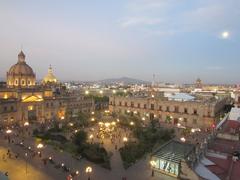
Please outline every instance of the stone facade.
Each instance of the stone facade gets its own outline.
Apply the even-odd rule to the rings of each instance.
[[[186,127],[192,127],[207,128],[215,125],[220,113],[224,108],[228,101],[226,97],[219,100],[190,101],[179,101],[169,100],[165,98],[139,97],[131,97],[111,96],[109,102],[109,107],[110,111],[113,111],[121,113],[129,113],[138,115],[147,119],[159,119],[160,122],[168,122],[172,124],[176,124],[180,123],[182,125]]]

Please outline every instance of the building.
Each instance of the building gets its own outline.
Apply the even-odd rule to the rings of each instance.
[[[202,99],[198,97],[192,98],[190,96],[182,95],[173,96],[170,98],[162,96],[154,95],[153,94],[147,96],[143,95],[139,96],[138,95],[120,96],[111,96],[109,102],[109,107],[110,111],[114,111],[120,113],[128,113],[133,115],[137,115],[144,119],[158,119],[160,123],[167,123],[175,125],[181,124],[183,126],[188,127],[207,128],[215,126],[216,122],[220,116],[221,113],[224,109],[225,105],[229,103],[229,97],[224,97],[218,98],[212,97],[207,99],[205,98]]]
[[[195,162],[196,164],[196,159],[195,146],[191,144],[184,143],[173,140],[171,140],[154,151],[151,158],[151,163],[153,170],[156,173],[160,173],[174,177],[182,179],[198,179],[198,176],[194,173],[193,169]]]
[[[44,122],[50,120],[56,120],[65,119],[66,111],[73,108],[80,110],[78,111],[90,112],[94,110],[94,103],[92,99],[82,96],[69,93],[65,88],[63,88],[57,79],[53,74],[52,68],[50,66],[47,76],[43,79],[42,84],[37,85],[36,80],[36,76],[34,72],[30,66],[26,63],[25,58],[25,54],[21,51],[18,55],[18,62],[10,68],[7,74],[7,84],[0,87],[0,124],[20,123],[24,123],[26,121],[33,121]]]
[[[219,124],[216,128],[215,132],[208,137],[205,141],[205,148],[204,158],[201,159],[195,169],[195,171],[198,175],[204,179],[209,179],[220,180],[225,179],[234,180],[238,180],[240,176],[240,144],[239,140],[240,116],[240,108],[232,108],[231,110]]]

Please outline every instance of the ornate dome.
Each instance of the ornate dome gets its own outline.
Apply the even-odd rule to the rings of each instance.
[[[43,82],[44,84],[51,83],[57,83],[58,82],[56,77],[54,76],[52,66],[51,68],[51,64],[48,70],[48,74],[44,77]]]
[[[21,51],[18,55],[18,60],[17,64],[13,65],[8,72],[9,75],[20,75],[35,76],[35,75],[32,69],[25,61],[25,54]]]
[[[18,62],[10,68],[8,72],[7,73],[7,82],[8,86],[12,87],[17,86],[24,86],[22,87],[34,86],[35,84],[36,78],[35,74],[32,69],[25,61],[25,55],[22,50],[18,55]]]

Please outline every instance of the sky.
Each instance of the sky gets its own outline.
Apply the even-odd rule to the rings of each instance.
[[[240,65],[240,0],[234,0],[118,0],[93,0],[89,1],[83,0],[43,0],[39,1],[17,0],[0,0],[0,77],[5,78],[7,70],[17,62],[17,55],[22,49],[26,55],[26,61],[33,69],[39,80],[45,76],[51,63],[55,74],[61,81],[72,80],[78,80],[83,81],[122,77],[129,77],[151,81],[154,73],[156,77],[156,81],[176,83],[193,83],[198,77],[202,79],[203,83],[240,83],[239,69]]]

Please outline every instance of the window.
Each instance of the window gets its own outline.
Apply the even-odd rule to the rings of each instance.
[[[145,103],[144,105],[144,109],[147,109],[147,105]]]
[[[18,85],[18,80],[15,80],[15,84]]]
[[[134,107],[134,103],[132,101],[131,103],[131,107]]]
[[[119,105],[120,107],[122,104],[120,100]]]
[[[169,112],[169,106],[166,107],[166,112]]]
[[[151,104],[151,110],[154,110],[154,104]]]
[[[28,81],[28,85],[30,85],[30,83],[32,82]]]
[[[138,103],[138,108],[140,108],[140,103]]]
[[[212,112],[208,111],[208,117],[211,117],[211,113]]]
[[[188,114],[188,109],[186,108],[184,108],[184,113],[187,114]]]
[[[187,118],[185,118],[183,119],[184,123],[187,123]]]
[[[176,113],[180,112],[179,111],[179,107],[177,106],[174,107]]]
[[[7,109],[7,106],[4,106],[4,111],[7,111],[8,107]]]
[[[49,107],[49,103],[46,103],[46,107]]]
[[[11,111],[15,110],[14,109],[13,105],[12,107],[11,105]]]
[[[162,106],[159,106],[159,111],[162,111]]]
[[[196,115],[197,115],[197,110],[195,108],[193,114]]]
[[[125,106],[127,107],[127,102],[125,102]]]
[[[25,81],[23,79],[22,81],[22,85],[25,85]]]

